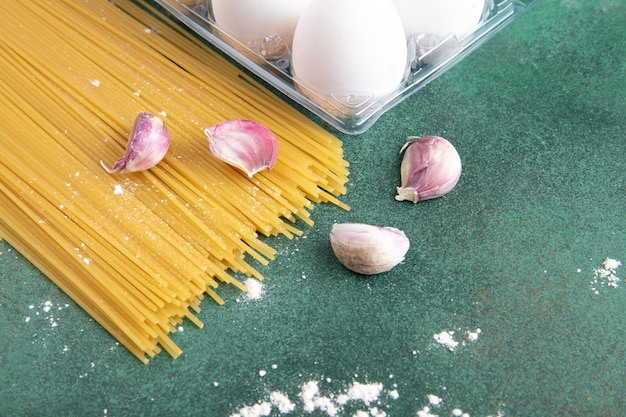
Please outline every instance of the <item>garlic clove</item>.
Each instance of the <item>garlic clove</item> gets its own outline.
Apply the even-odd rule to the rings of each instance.
[[[278,144],[275,136],[270,129],[259,123],[252,121],[239,119],[226,121],[207,128],[204,131],[208,139],[209,148],[212,154],[219,159],[245,172],[249,177],[266,168],[271,170],[276,162],[278,154]]]
[[[399,201],[407,200],[415,202],[436,198],[448,193],[455,187],[461,175],[462,167],[460,156],[452,144],[444,138],[435,136],[426,136],[421,138],[409,137],[409,139],[415,139],[408,142],[401,148],[400,153],[404,152],[401,168],[401,187],[397,187],[397,194],[395,199]]]
[[[117,160],[112,168],[108,168],[101,160],[100,162],[102,167],[109,173],[113,173],[118,172],[122,173],[143,171],[151,168],[158,164],[164,157],[168,150],[170,143],[170,139],[167,127],[163,121],[155,115],[148,112],[140,112],[137,116],[131,131],[124,156]]]
[[[382,227],[359,223],[333,224],[330,234],[330,241],[333,252],[339,261],[347,268],[360,274],[371,275],[388,271],[404,260],[405,255],[408,251],[410,244],[409,240],[401,230],[391,227]]]

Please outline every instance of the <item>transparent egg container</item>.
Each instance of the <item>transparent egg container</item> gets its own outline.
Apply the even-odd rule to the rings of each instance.
[[[290,49],[279,36],[268,34],[261,39],[255,39],[243,44],[222,31],[216,26],[211,13],[211,0],[154,0],[193,31],[270,85],[313,113],[340,132],[353,135],[365,132],[388,110],[409,97],[445,72],[523,13],[532,7],[538,0],[487,0],[481,20],[472,31],[460,38],[453,35],[439,37],[427,34],[413,34],[408,41],[408,60],[404,80],[396,91],[384,97],[372,96],[333,96],[323,99],[323,106],[318,98],[315,102],[308,97],[313,93],[302,94],[302,86],[296,86],[290,72]]]

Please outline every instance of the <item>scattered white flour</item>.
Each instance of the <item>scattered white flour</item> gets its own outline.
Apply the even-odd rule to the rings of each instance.
[[[429,404],[423,406],[421,409],[417,410],[415,415],[418,417],[440,417],[440,414],[434,413],[433,408],[440,408],[443,403],[443,399],[433,394],[427,395]],[[445,416],[458,417],[470,417],[470,414],[457,407],[452,409],[448,415],[446,412]],[[487,415],[486,417],[504,417],[505,415],[502,411],[498,411],[498,413],[494,415],[494,414]]]
[[[455,351],[458,346],[465,346],[469,342],[473,342],[477,341],[480,333],[482,332],[480,328],[478,328],[474,331],[467,330],[465,333],[465,337],[459,341],[455,340],[455,331],[450,330],[448,331],[443,331],[432,336],[438,343],[451,351]]]
[[[469,330],[466,332],[467,336],[467,340],[473,342],[477,340],[480,333],[481,333],[481,329],[479,328],[478,328],[473,332]]]
[[[604,269],[609,270],[614,270],[621,266],[622,264],[620,261],[608,258],[607,257],[603,263],[603,265]]]
[[[354,382],[346,389],[340,392],[332,392],[322,395],[318,380],[311,380],[301,384],[297,403],[292,402],[287,395],[280,391],[273,391],[268,398],[264,399],[252,405],[245,405],[229,417],[258,417],[270,415],[275,408],[280,414],[287,414],[295,412],[299,415],[316,412],[325,414],[332,417],[339,415],[348,403],[365,406],[353,414],[352,416],[387,417],[387,413],[376,406],[384,390],[383,383],[366,383]],[[388,396],[396,400],[399,396],[396,390],[388,391]],[[325,382],[331,382],[328,378]]]
[[[43,318],[49,323],[51,328],[56,328],[59,324],[59,312],[64,309],[71,305],[67,304],[55,305],[52,301],[48,300],[40,304],[38,308],[33,304],[28,305],[28,309],[32,311],[34,316]],[[33,317],[29,315],[24,318],[24,323],[30,323]]]
[[[452,416],[457,417],[469,417],[469,415],[468,413],[464,413],[461,409],[457,408],[456,408],[452,410]]]
[[[342,405],[346,404],[348,401],[359,400],[365,403],[365,405],[369,406],[371,402],[376,401],[379,397],[383,387],[382,383],[363,384],[355,381],[349,388],[346,394],[341,395],[337,398],[337,402]]]
[[[332,382],[329,377],[322,380],[309,380],[301,385],[297,400],[293,401],[284,392],[276,390],[253,404],[243,406],[229,417],[255,417],[274,416],[286,414],[301,416],[305,416],[311,413],[316,416],[326,415],[332,417],[390,417],[381,402],[384,394],[395,401],[399,396],[394,383],[392,390],[386,390],[382,383],[362,383],[354,381],[346,388],[339,391],[329,391],[324,387],[320,388],[320,384]],[[416,410],[414,416],[419,417],[470,417],[469,413],[465,412],[459,407],[446,410],[443,406],[445,400],[434,393],[426,396],[427,403]],[[506,414],[499,410],[496,414],[491,414],[485,417],[502,417]]]
[[[440,405],[442,403],[442,399],[436,395],[430,394],[427,396],[428,400],[428,401],[431,405],[436,406]]]
[[[438,415],[436,414],[432,414],[429,406],[424,406],[424,407],[416,412],[416,416],[419,417],[438,417]]]
[[[418,417],[438,417],[438,415],[431,413],[431,407],[439,407],[443,402],[442,398],[436,395],[432,394],[428,394],[427,397],[429,405],[424,405],[422,409],[417,410],[416,415]]]
[[[617,288],[621,278],[617,274],[617,269],[621,267],[622,265],[621,261],[609,258],[606,258],[603,263],[602,266],[593,270],[594,276],[590,283],[591,290],[597,295],[599,294],[599,289],[604,287]]]
[[[454,340],[454,331],[441,331],[443,332],[433,335],[434,339],[440,344],[443,345],[453,352],[459,343]]]
[[[314,411],[317,409],[324,411],[330,416],[336,416],[339,410],[331,398],[324,396],[320,396],[318,381],[311,380],[302,385],[300,394],[299,395],[303,403],[303,407],[304,411],[309,413]]]
[[[122,186],[118,184],[117,183],[114,187],[114,189],[113,193],[116,195],[123,195],[124,191]]]
[[[277,408],[280,413],[285,414],[294,411],[296,405],[290,401],[287,395],[279,391],[275,391],[270,394],[270,400],[273,406]]]
[[[271,412],[272,408],[272,404],[268,401],[264,401],[250,406],[245,406],[240,409],[237,413],[232,415],[231,417],[254,417],[269,416]]]
[[[255,278],[249,278],[244,281],[244,284],[248,290],[246,294],[246,298],[256,300],[260,299],[263,293],[263,284]]]

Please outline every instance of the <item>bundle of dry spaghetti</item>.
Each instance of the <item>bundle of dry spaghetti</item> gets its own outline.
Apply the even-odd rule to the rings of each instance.
[[[0,235],[22,253],[144,363],[163,348],[175,358],[182,352],[168,336],[185,317],[201,326],[194,314],[205,294],[222,303],[215,290],[221,281],[246,289],[233,276],[238,273],[263,279],[252,264],[266,265],[276,252],[258,237],[282,234],[291,237],[302,233],[293,223],[299,220],[311,225],[309,214],[313,202],[329,202],[348,209],[337,197],[345,193],[348,173],[341,142],[284,103],[146,3],[139,1],[14,0],[0,5]],[[271,172],[264,171],[251,178],[211,156],[202,129],[228,119],[250,118],[269,127],[279,139],[279,159]],[[172,142],[166,158],[150,171],[128,174],[108,174],[99,164],[100,160],[111,162],[123,154],[134,117],[143,110],[160,115],[167,124]]]

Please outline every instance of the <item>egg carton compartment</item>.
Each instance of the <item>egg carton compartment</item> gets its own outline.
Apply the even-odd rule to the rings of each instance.
[[[323,98],[318,95],[314,101],[315,93],[308,91],[304,94],[304,87],[296,84],[291,75],[290,46],[277,34],[268,34],[261,38],[247,40],[244,44],[218,28],[211,13],[211,0],[153,0],[197,34],[274,88],[313,113],[334,128],[346,134],[356,135],[365,132],[388,110],[408,98],[451,68],[462,59],[491,38],[520,15],[536,4],[538,0],[487,0],[479,24],[460,38],[454,35],[438,36],[426,33],[412,34],[407,41],[408,57],[404,80],[393,93],[383,97],[371,95],[333,95]]]

